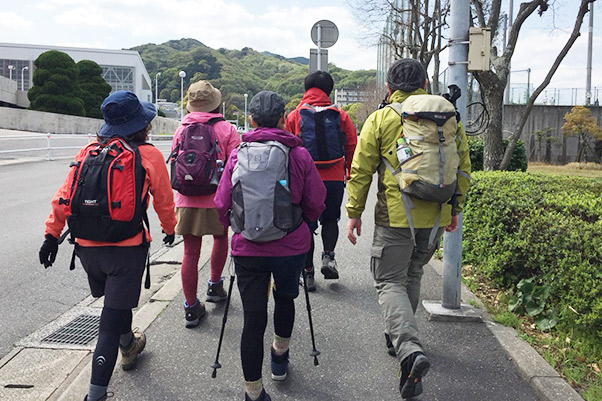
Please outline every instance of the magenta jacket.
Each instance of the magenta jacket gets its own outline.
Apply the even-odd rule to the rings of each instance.
[[[219,149],[218,158],[225,161],[227,157],[240,143],[240,138],[234,126],[230,123],[226,121],[219,121],[213,125]],[[175,206],[179,208],[183,207],[202,208],[210,209],[215,207],[213,199],[215,194],[192,196],[183,195],[175,190]],[[187,114],[183,117],[181,125],[177,128],[172,141],[172,152],[180,140],[181,135],[184,130],[185,126],[197,122],[204,123],[215,117],[224,117],[219,113],[197,112],[192,112]]]
[[[316,221],[325,208],[326,189],[309,153],[302,145],[301,139],[281,129],[261,127],[242,135],[243,142],[253,142],[273,140],[290,147],[289,158],[289,165],[290,187],[293,203],[301,205],[305,219],[309,221]],[[298,255],[308,252],[310,245],[310,231],[306,223],[302,223],[296,230],[277,240],[262,243],[258,243],[246,240],[238,233],[233,233],[231,244],[231,255],[236,256],[289,256]],[[230,217],[229,212],[232,206],[231,192],[232,188],[231,176],[234,166],[237,161],[237,148],[230,155],[216,193],[214,201],[218,211],[221,223],[226,227],[230,225]]]

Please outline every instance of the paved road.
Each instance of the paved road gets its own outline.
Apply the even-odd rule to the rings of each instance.
[[[62,314],[89,294],[85,273],[79,268],[72,272],[68,270],[72,250],[72,246],[65,242],[60,248],[56,263],[46,271],[39,263],[37,254],[43,239],[43,224],[50,210],[50,200],[62,182],[68,170],[69,160],[76,150],[66,150],[65,158],[46,162],[38,153],[38,161],[31,161],[26,163],[6,164],[6,160],[0,159],[0,225],[2,229],[0,233],[0,325],[0,358],[9,352],[13,344]],[[162,236],[158,219],[154,213],[150,211],[151,233],[155,239],[150,252],[157,250],[160,246]],[[11,140],[11,146],[19,146],[23,148],[30,145],[24,141],[19,144]],[[5,129],[0,136],[0,144],[7,144],[1,140],[2,135],[8,135]],[[11,158],[20,159],[20,155],[10,154]],[[163,145],[161,149],[167,153],[167,148]]]
[[[336,254],[342,279],[326,282],[318,272],[316,292],[311,295],[312,315],[314,320],[317,348],[322,352],[317,368],[310,357],[311,343],[304,295],[296,300],[297,313],[291,348],[291,364],[287,381],[275,384],[269,377],[269,362],[264,362],[264,384],[274,400],[324,401],[362,400],[371,401],[400,399],[397,376],[398,362],[387,354],[384,343],[382,318],[369,270],[370,247],[372,234],[372,205],[364,215],[363,233],[356,247],[349,244],[342,229]],[[220,361],[223,366],[214,380],[211,375],[222,319],[223,307],[207,304],[207,316],[200,326],[192,330],[184,328],[183,299],[181,292],[147,330],[148,344],[137,369],[128,373],[116,368],[110,387],[116,401],[127,400],[177,401],[194,400],[242,400],[244,396],[242,372],[240,365],[239,344],[242,327],[242,308],[238,291],[235,285]],[[425,309],[420,305],[418,317],[423,344],[434,365],[425,380],[425,393],[415,401],[536,401],[537,397],[526,381],[521,378],[513,363],[484,323],[448,323],[427,321]],[[441,279],[431,267],[427,267],[422,291],[423,299],[441,299]],[[270,317],[265,338],[266,356],[273,330]],[[340,223],[341,230],[346,224],[346,217]]]

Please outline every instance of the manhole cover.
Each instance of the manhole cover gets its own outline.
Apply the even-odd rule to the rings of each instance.
[[[44,342],[66,344],[83,345],[87,344],[98,335],[98,331],[100,316],[84,314],[77,317],[73,320],[46,337],[41,341]]]

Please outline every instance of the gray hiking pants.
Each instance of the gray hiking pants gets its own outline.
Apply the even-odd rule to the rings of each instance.
[[[417,323],[414,316],[418,305],[423,267],[430,259],[438,246],[439,240],[435,241],[434,245],[427,249],[431,229],[415,229],[417,247],[415,249],[409,228],[398,228],[375,226],[373,241],[371,252],[371,271],[385,323],[385,330],[390,336],[396,352],[397,357],[400,362],[412,353],[423,350],[419,340]],[[439,239],[444,229],[440,228],[436,238]]]

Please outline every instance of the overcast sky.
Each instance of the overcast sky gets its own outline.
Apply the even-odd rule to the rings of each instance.
[[[288,57],[309,56],[309,49],[315,47],[310,36],[311,26],[319,20],[326,19],[335,23],[339,30],[339,40],[329,51],[329,61],[340,67],[351,70],[376,68],[376,49],[363,40],[365,28],[357,21],[345,0],[94,0],[17,0],[1,2],[0,10],[0,42],[64,46],[121,49],[148,43],[158,44],[173,39],[194,38],[213,48],[240,49],[247,46],[259,51],[268,51]],[[538,86],[571,32],[579,0],[555,0],[556,13],[548,12],[546,17],[532,16],[521,33],[512,66],[513,70],[531,69],[531,84]],[[588,16],[581,35],[549,87],[585,87]],[[597,0],[595,9],[593,86],[602,89],[602,3]],[[527,81],[526,72],[517,72],[512,80],[517,83]],[[516,0],[514,10],[516,14],[520,3]]]

